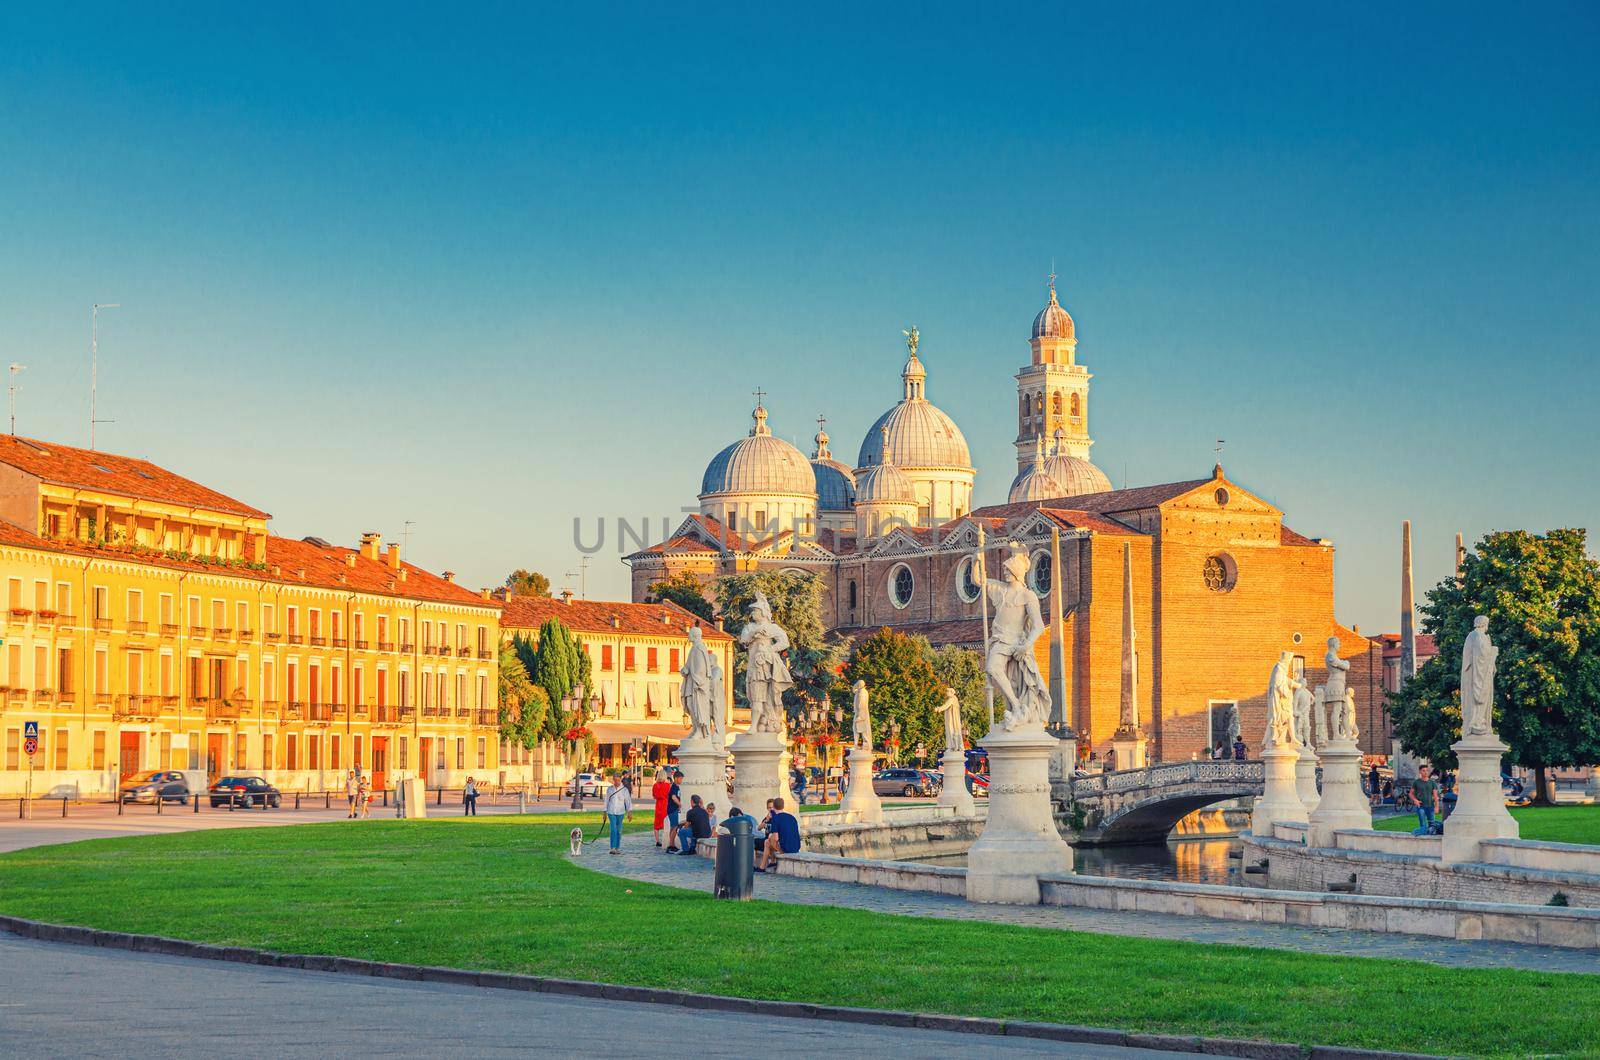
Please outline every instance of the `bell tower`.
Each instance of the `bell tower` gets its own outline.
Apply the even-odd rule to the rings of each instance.
[[[1060,437],[1060,453],[1088,461],[1092,442],[1087,429],[1089,371],[1076,362],[1075,323],[1058,301],[1055,285],[1056,275],[1050,275],[1048,303],[1035,319],[1030,340],[1031,362],[1017,373],[1018,399],[1018,433],[1015,441],[1019,473],[1030,467],[1041,442]]]

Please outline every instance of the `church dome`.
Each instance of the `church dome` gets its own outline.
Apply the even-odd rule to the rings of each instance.
[[[1058,302],[1053,279],[1049,289],[1049,302],[1037,315],[1033,324],[1031,338],[1036,339],[1044,338],[1065,340],[1071,342],[1075,342],[1075,328],[1073,320],[1064,308]]]
[[[855,479],[856,499],[857,504],[887,503],[914,506],[917,502],[914,482],[895,464],[876,464],[857,471]]]
[[[829,447],[829,437],[825,431],[820,429],[814,440],[816,446],[810,462],[815,477],[819,511],[849,511],[854,507],[856,496],[856,482],[852,471],[843,463],[833,459]]]
[[[1008,503],[1046,500],[1065,495],[1062,485],[1051,476],[1045,468],[1045,458],[1042,438],[1038,443],[1032,462],[1015,477],[1009,491]]]
[[[906,467],[945,467],[967,469],[972,468],[969,448],[962,432],[947,414],[925,399],[910,399],[902,402],[881,415],[870,428],[859,452],[858,468],[880,463],[883,455],[882,442],[885,430],[897,464]]]
[[[799,449],[772,434],[766,423],[766,410],[758,405],[753,414],[755,422],[748,436],[723,449],[709,463],[703,476],[701,494],[744,493],[815,495],[817,488],[816,477],[811,464]]]
[[[1107,475],[1089,460],[1057,452],[1043,463],[1043,471],[1062,488],[1051,497],[1071,497],[1112,491],[1113,487]]]

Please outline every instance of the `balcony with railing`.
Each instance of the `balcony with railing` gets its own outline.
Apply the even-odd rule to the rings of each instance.
[[[414,719],[416,707],[410,706],[402,706],[398,708],[398,714],[399,718],[402,722]]]
[[[409,654],[413,651],[413,645],[410,643],[402,642],[399,647],[400,653]]]
[[[475,713],[474,723],[479,727],[498,726],[498,721],[497,712],[485,709],[478,709]]]
[[[376,650],[382,652],[390,652],[394,650],[395,646],[394,642],[380,640],[376,642]]]
[[[164,638],[177,637],[181,628],[176,623],[162,622],[159,626],[159,635]]]
[[[188,635],[191,640],[203,640],[209,638],[209,631],[207,627],[201,626],[190,626],[188,630]]]
[[[286,643],[294,645],[305,645],[305,636],[300,633],[291,631],[285,635],[285,639]]]
[[[30,609],[12,608],[7,611],[7,618],[8,624],[20,626],[26,625],[33,613]]]
[[[276,718],[280,716],[282,712],[283,706],[281,700],[270,699],[260,701],[261,713],[264,718]]]
[[[68,613],[56,613],[53,620],[55,626],[58,631],[62,631],[70,629],[74,627],[76,622],[76,617]]]
[[[477,658],[481,660],[489,660],[492,656],[489,650],[480,648],[477,652]]]
[[[215,638],[219,640],[229,639],[233,633],[232,627],[215,627],[213,631]]]
[[[303,720],[305,716],[307,704],[302,701],[291,701],[286,704],[284,714],[285,720]]]
[[[96,617],[92,619],[93,629],[98,632],[107,632],[111,630],[112,626],[112,620],[108,617]]]
[[[355,650],[367,650],[369,646],[369,642],[365,639],[359,638],[355,638],[352,643]]]
[[[130,636],[144,636],[148,631],[148,622],[141,620],[129,620],[127,623],[127,631]]]
[[[305,720],[312,722],[326,722],[332,719],[332,705],[323,703],[311,703],[307,705]]]
[[[393,706],[377,705],[372,708],[372,722],[377,725],[390,725],[397,724],[400,718],[399,708]]]
[[[321,647],[326,646],[327,642],[325,637],[312,635],[308,638],[310,646],[317,647]]]
[[[55,690],[51,688],[34,689],[30,698],[35,705],[42,707],[48,706],[54,702],[56,694]]]
[[[473,652],[470,647],[463,646],[457,649],[456,655],[461,658],[468,658],[472,656]]]
[[[158,715],[158,704],[155,697],[140,695],[120,695],[115,698],[112,712],[114,720],[155,720]]]
[[[334,720],[344,720],[348,715],[348,710],[345,704],[341,703],[334,703],[330,705],[331,715]]]
[[[272,643],[275,643],[281,640],[284,636],[279,632],[273,631],[269,631],[264,634],[265,641]]]
[[[205,715],[208,721],[236,721],[247,717],[252,713],[251,706],[247,700],[219,699],[213,699],[206,702]]]
[[[365,720],[369,718],[371,710],[368,704],[360,703],[354,705],[353,710],[353,717],[358,720]]]
[[[331,646],[340,649],[348,647],[348,639],[341,637],[333,637],[331,640]]]
[[[245,628],[247,629],[238,629],[236,636],[238,641],[243,642],[247,642],[253,640],[255,635],[254,630]]]
[[[455,713],[456,717],[459,719],[467,719],[471,717],[472,709],[468,707],[457,707]]]
[[[430,705],[422,706],[422,718],[438,717],[440,708]]]

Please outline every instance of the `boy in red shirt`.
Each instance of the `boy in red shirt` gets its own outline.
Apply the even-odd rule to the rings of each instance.
[[[671,787],[665,771],[659,771],[650,791],[654,803],[653,824],[655,846],[661,847],[663,832],[666,827],[666,820],[668,809],[668,799]]]

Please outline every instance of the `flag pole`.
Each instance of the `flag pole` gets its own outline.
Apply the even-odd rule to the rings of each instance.
[[[1052,526],[1051,553],[1051,590],[1053,601],[1053,638],[1055,642],[1055,654],[1057,686],[1060,691],[1060,714],[1056,720],[1059,727],[1056,736],[1061,737],[1073,730],[1073,719],[1071,715],[1071,698],[1066,681],[1064,630],[1064,607],[1059,526]]]
[[[987,600],[986,547],[986,535],[981,523],[978,528],[978,542],[977,563],[979,576],[978,581],[980,591],[982,622],[983,650],[985,674],[984,680],[985,698],[989,729],[993,728],[995,722],[994,691],[993,683],[987,672],[986,666],[989,643],[989,626]]]

